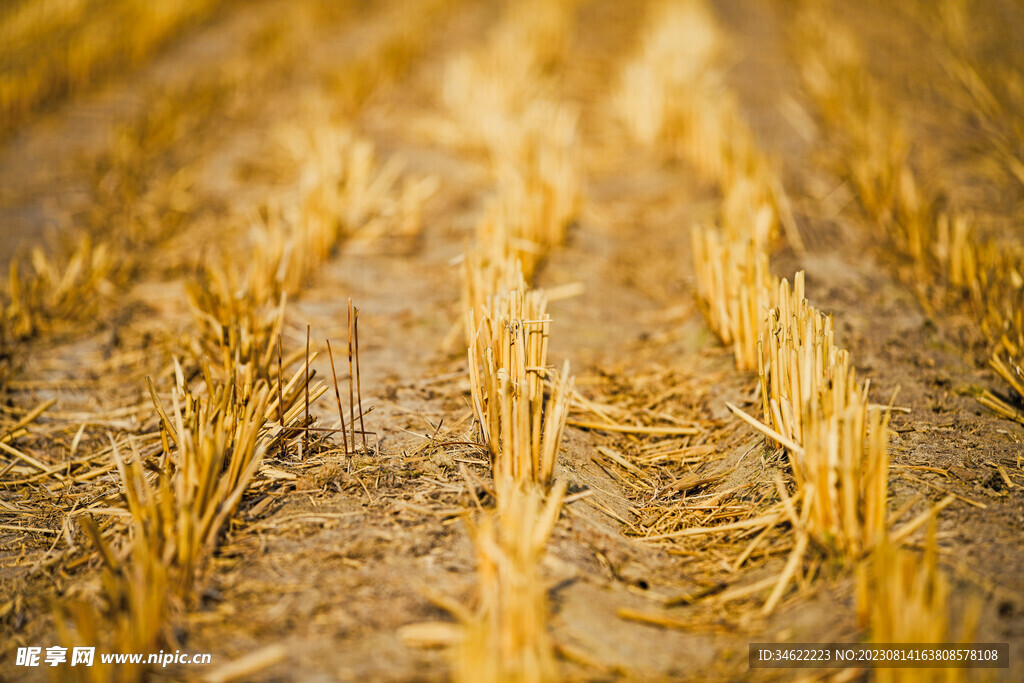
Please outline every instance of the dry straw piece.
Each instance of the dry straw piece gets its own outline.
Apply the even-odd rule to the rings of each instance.
[[[725,345],[732,347],[737,368],[743,371],[756,370],[758,359],[758,341],[768,309],[772,303],[773,279],[769,272],[767,254],[757,249],[753,241],[730,240],[716,229],[695,227],[691,233],[696,274],[698,300],[711,328]]]
[[[764,417],[763,431],[787,449],[801,507],[801,521],[793,523],[820,547],[854,561],[868,552],[885,536],[888,471],[889,412],[868,404],[868,385],[859,385],[849,362],[848,353],[835,345],[831,319],[814,309],[804,297],[804,275],[798,272],[792,290],[785,279],[779,284],[778,303],[769,313],[765,334],[759,341],[760,356],[758,366]]]
[[[861,628],[867,630],[871,643],[930,643],[939,644],[956,642],[951,628],[948,601],[950,590],[947,579],[937,565],[938,553],[934,512],[929,525],[923,554],[896,547],[887,541],[882,542],[867,559],[858,566],[856,577],[856,589],[858,620]],[[965,669],[913,669],[883,668],[875,670],[875,677],[881,681],[967,681]],[[960,643],[972,642],[978,618],[979,604],[973,601],[968,607],[960,629]]]
[[[97,616],[94,606],[72,600],[58,606],[58,622],[67,642],[105,644],[119,651],[155,651],[160,645],[176,643],[170,628],[184,610],[193,608],[212,552],[267,452],[274,452],[288,439],[299,440],[305,408],[307,366],[300,369],[282,386],[283,376],[274,381],[255,378],[252,366],[240,367],[228,381],[214,380],[209,366],[202,366],[203,386],[194,389],[185,382],[183,369],[175,362],[176,383],[169,412],[149,384],[163,433],[162,467],[154,477],[146,474],[142,455],[134,447],[127,460],[114,443],[112,453],[124,487],[131,527],[125,553],[107,543],[90,517],[82,518],[83,528],[104,559],[104,608]],[[313,402],[327,390],[320,382],[308,392]],[[141,678],[142,666],[122,674]]]
[[[483,306],[479,323],[472,308],[467,308],[466,331],[472,330],[472,343],[468,351],[473,405],[484,439],[490,451],[496,479],[508,477],[514,481],[549,485],[553,476],[558,447],[567,417],[572,385],[567,362],[560,375],[547,367],[547,353],[550,318],[546,311],[546,300],[542,291],[530,290],[521,281],[515,289],[491,296],[488,303]],[[551,392],[546,401],[544,393],[546,381],[550,382]],[[472,277],[467,268],[467,280],[472,283]]]
[[[979,399],[981,403],[1004,417],[1024,424],[1024,372],[1019,364],[1006,360],[997,353],[990,361],[990,367],[1007,383],[1016,399],[1017,406],[1013,404],[1008,400],[990,391],[985,391]]]
[[[559,515],[565,490],[565,482],[560,482],[544,501],[538,489],[507,481],[498,485],[498,507],[495,513],[487,515],[479,525],[470,525],[470,534],[477,549],[480,603],[475,612],[466,616],[462,637],[456,646],[454,679],[458,681],[511,682],[554,681],[559,679],[553,644],[547,632],[547,592],[538,569],[544,550]]]

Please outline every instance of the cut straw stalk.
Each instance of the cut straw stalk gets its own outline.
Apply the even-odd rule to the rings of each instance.
[[[980,601],[975,598],[969,601],[957,637],[950,628],[948,600],[949,590],[948,580],[938,566],[935,509],[930,516],[923,554],[897,547],[887,541],[880,543],[866,560],[858,564],[856,576],[856,595],[858,622],[861,628],[867,630],[872,643],[940,643],[958,642],[967,644],[973,641],[980,610]],[[921,677],[919,669],[880,669],[875,672],[878,680],[887,682],[928,680],[959,681],[968,680],[964,669],[947,669],[937,676]]]
[[[596,422],[573,419],[568,419],[565,424],[590,430],[654,436],[678,436],[695,435],[701,433],[700,427],[663,427],[622,424],[610,421],[602,422]]]
[[[313,375],[305,362],[286,383],[281,373],[275,382],[254,378],[251,367],[238,366],[230,378],[215,381],[208,364],[201,366],[202,386],[188,386],[182,366],[175,360],[175,385],[169,411],[149,384],[165,438],[162,443],[162,468],[152,480],[145,474],[142,454],[131,444],[132,458],[123,458],[117,443],[112,441],[111,452],[123,483],[133,531],[126,560],[121,562],[88,518],[79,518],[104,560],[104,590],[107,607],[97,615],[93,607],[71,600],[58,606],[58,625],[66,642],[100,642],[123,651],[154,651],[160,644],[169,644],[167,627],[179,619],[182,611],[193,608],[204,579],[209,558],[267,452],[282,447],[288,439],[305,433],[306,396],[313,403],[326,391],[325,385],[306,386]],[[288,365],[302,357],[293,353]]]
[[[468,312],[467,322],[475,331],[474,343],[468,351],[474,409],[491,453],[496,478],[508,477],[517,482],[535,482],[547,486],[552,480],[559,441],[566,422],[572,386],[567,361],[560,375],[547,369],[548,328],[550,321],[542,292],[526,290],[521,286],[504,296],[492,296],[490,303],[500,317],[494,318],[486,307],[479,325],[475,325],[473,311]],[[550,398],[544,400],[545,374],[552,377]]]
[[[471,525],[470,532],[476,546],[480,581],[480,604],[464,626],[464,634],[456,646],[454,679],[458,681],[480,681],[497,683],[507,681],[553,681],[559,679],[553,645],[547,630],[547,593],[538,570],[545,547],[558,518],[565,491],[565,482],[558,482],[545,503],[537,488],[507,481],[498,484],[498,510],[486,516],[479,526]]]
[[[768,254],[758,250],[754,242],[731,239],[714,229],[695,227],[692,232],[694,266],[696,271],[697,293],[709,325],[724,344],[732,346],[737,368],[744,371],[754,370],[757,366],[758,340],[775,289],[768,267]]]
[[[845,382],[839,379],[834,390],[823,395],[812,405],[808,416],[803,459],[795,464],[794,471],[800,470],[803,485],[814,490],[813,508],[808,519],[808,529],[820,542],[827,543],[845,557],[858,558],[873,548],[885,535],[885,512],[887,503],[889,416],[887,411],[867,409],[867,390],[858,391],[851,373]]]
[[[850,374],[848,353],[835,345],[832,318],[819,313],[805,298],[804,275],[802,271],[796,274],[793,288],[784,278],[778,286],[777,305],[768,311],[766,328],[758,342],[758,368],[765,421],[779,433],[799,443],[803,440],[803,413],[812,400],[835,383],[836,378]]]
[[[814,493],[802,497],[804,507],[813,506],[806,518],[807,531],[823,547],[832,548],[845,557],[858,558],[871,549],[885,533],[884,514],[887,500],[889,411],[870,406],[867,385],[858,385],[846,352],[835,346],[831,320],[814,309],[804,297],[804,275],[798,272],[792,290],[785,279],[779,284],[778,305],[769,312],[766,335],[759,340],[759,374],[765,425],[759,425],[751,418],[741,415],[787,449],[798,490]]]
[[[569,157],[568,149],[552,148],[544,138],[529,143],[537,148],[533,151],[525,151],[519,154],[527,160],[526,164],[504,164],[499,173],[497,198],[488,206],[485,218],[478,226],[477,242],[498,261],[508,257],[517,259],[527,281],[531,278],[539,262],[547,252],[563,242],[569,225],[577,214],[580,194],[578,172]],[[547,155],[560,155],[549,163],[544,163]]]
[[[345,420],[334,361],[333,353],[329,339],[326,341],[328,350],[337,405],[339,416],[339,422],[342,435],[344,452],[347,457],[350,454]],[[354,434],[353,436],[353,450],[354,448]]]

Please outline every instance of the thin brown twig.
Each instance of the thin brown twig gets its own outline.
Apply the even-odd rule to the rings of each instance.
[[[354,426],[355,420],[354,380],[353,365],[353,309],[351,297],[348,300],[348,336],[349,388],[350,423]],[[355,440],[353,437],[353,453],[355,450]]]
[[[364,413],[361,401],[361,390],[359,366],[359,351],[358,328],[358,308],[355,308],[353,316],[353,323],[355,350],[355,369],[356,391],[358,404],[360,427],[365,452],[367,450],[366,433],[363,417]]]
[[[284,412],[283,389],[283,371],[282,348],[282,340],[280,332],[278,336],[278,415],[281,428],[280,456],[283,458],[285,454],[285,427]]]
[[[307,329],[305,353],[305,399],[304,426],[306,429],[303,436],[303,452],[304,456],[308,452],[309,446],[308,433],[309,423],[309,359],[310,337],[310,325],[307,323]]]
[[[338,385],[332,351],[329,338],[326,340],[332,372],[332,373],[341,428],[344,450],[346,457],[350,455],[349,450],[343,408]]]

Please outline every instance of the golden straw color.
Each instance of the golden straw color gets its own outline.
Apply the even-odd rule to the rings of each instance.
[[[565,104],[556,101],[548,84],[552,70],[564,60],[571,23],[574,19],[578,0],[526,0],[505,5],[503,18],[479,48],[461,52],[450,59],[445,67],[442,86],[442,99],[453,119],[449,126],[440,126],[434,133],[460,145],[486,153],[494,163],[513,159],[522,163],[526,149],[536,149],[534,140],[541,137],[551,144],[565,143],[565,135],[575,135],[575,115]]]
[[[835,345],[832,318],[819,313],[806,299],[804,275],[802,271],[795,275],[793,288],[784,278],[778,285],[777,305],[769,311],[765,331],[759,342],[760,355],[758,365],[765,421],[781,434],[797,442],[804,441],[803,418],[805,410],[814,399],[836,383],[837,378],[849,374],[849,354]]]
[[[480,431],[490,453],[498,511],[488,514],[478,528],[470,522],[470,532],[477,546],[480,604],[464,625],[462,640],[454,652],[456,681],[529,681],[558,679],[553,650],[548,636],[545,590],[537,567],[547,540],[558,516],[566,484],[557,482],[542,509],[543,493],[553,481],[558,448],[568,415],[573,386],[567,360],[560,374],[546,366],[550,320],[543,291],[527,289],[518,260],[508,257],[503,267],[483,268],[484,260],[471,254],[464,270],[465,319],[472,400]],[[501,289],[501,283],[516,283],[511,289]]]
[[[742,371],[756,370],[758,359],[758,341],[776,287],[769,272],[767,253],[757,249],[754,242],[725,237],[720,231],[712,228],[695,227],[691,233],[698,302],[711,328],[725,345],[732,347],[737,368]]]
[[[974,601],[968,604],[957,636],[951,627],[948,600],[950,589],[947,578],[937,565],[936,521],[933,513],[930,520],[923,554],[894,546],[886,540],[879,544],[867,559],[858,565],[856,575],[857,614],[860,627],[867,630],[871,643],[972,643],[979,616],[980,602]],[[903,681],[934,681],[955,682],[968,680],[965,668],[923,669],[880,668],[873,671],[876,680],[896,683]]]
[[[837,155],[840,173],[851,181],[861,205],[882,227],[888,240],[912,266],[904,275],[918,289],[929,290],[947,307],[966,309],[976,320],[991,352],[990,365],[1005,385],[1002,393],[985,390],[978,400],[1005,418],[1024,422],[1024,395],[1019,391],[1024,379],[1024,277],[1024,252],[1018,244],[980,240],[970,218],[964,215],[938,212],[939,193],[923,189],[912,169],[906,130],[869,74],[855,36],[829,19],[829,10],[820,3],[806,3],[796,28],[802,48],[803,79],[826,124],[841,138],[841,153]],[[963,60],[962,45],[967,17],[956,2],[944,2],[941,10],[942,32],[952,45],[946,65],[955,81],[966,83],[974,108],[991,127],[992,117],[998,117],[999,103],[988,93],[980,76]],[[1015,183],[1024,177],[1024,165],[1007,144],[1003,134],[1014,126],[1000,126],[992,136],[995,154]]]
[[[267,451],[275,452],[289,441],[301,441],[303,423],[306,389],[303,380],[310,375],[304,364],[286,383],[255,378],[252,366],[236,366],[236,374],[227,380],[214,380],[209,365],[202,364],[202,384],[194,388],[186,383],[183,368],[175,361],[175,383],[169,411],[149,385],[167,439],[163,441],[162,467],[154,476],[146,473],[141,454],[133,447],[130,456],[123,455],[115,442],[111,449],[123,484],[130,520],[130,532],[125,550],[110,546],[89,516],[81,524],[104,560],[103,589],[104,604],[99,612],[87,603],[72,601],[57,605],[57,619],[66,643],[102,645],[121,652],[148,652],[177,643],[172,627],[186,610],[194,609],[197,595],[204,584],[208,561]],[[117,677],[142,678],[144,667],[118,668]],[[327,389],[320,382],[309,390],[309,400],[316,401]],[[100,670],[90,673],[97,681],[115,673]]]
[[[573,390],[567,361],[559,374],[546,364],[550,321],[545,293],[527,286],[544,255],[563,242],[580,204],[581,180],[575,155],[577,114],[553,97],[541,98],[553,66],[562,59],[576,3],[535,1],[507,4],[506,15],[482,47],[454,56],[446,68],[443,95],[455,125],[434,134],[487,155],[496,183],[496,194],[487,206],[463,265],[463,310],[473,408],[483,440],[490,453],[496,493],[496,512],[487,514],[479,526],[468,523],[478,554],[479,602],[476,610],[463,617],[462,639],[453,652],[456,681],[534,681],[557,680],[558,672],[547,628],[547,606],[538,564],[560,511],[565,483],[555,483],[544,504],[544,494],[553,484],[557,454]]]
[[[559,680],[553,644],[547,632],[547,608],[546,588],[538,570],[545,547],[558,518],[566,484],[559,481],[545,502],[537,487],[526,487],[506,479],[496,481],[498,506],[495,512],[487,514],[478,525],[470,523],[469,529],[477,550],[480,604],[464,624],[463,636],[455,648],[455,681],[503,683]]]
[[[660,143],[692,164],[698,173],[716,184],[723,197],[722,224],[729,240],[754,241],[758,250],[766,249],[782,229],[792,247],[799,252],[804,248],[781,183],[755,142],[738,109],[718,64],[722,50],[720,35],[711,11],[702,0],[656,3],[650,13],[638,51],[621,72],[619,85],[609,104],[634,140],[649,147]]]
[[[567,362],[560,374],[547,368],[548,327],[550,322],[542,292],[518,288],[508,293],[507,298],[495,296],[491,302],[500,312],[494,317],[487,311],[476,328],[474,343],[469,352],[469,358],[473,404],[484,438],[490,451],[496,478],[507,477],[514,481],[549,485],[553,476],[557,450],[568,414],[568,400],[573,389]],[[545,378],[550,380],[551,392],[546,401],[544,396]],[[470,312],[470,325],[475,320]]]
[[[0,44],[5,45],[5,59],[10,61],[0,82],[0,137],[11,130],[46,103],[87,86],[90,82],[114,69],[140,62],[180,29],[209,15],[221,4],[220,0],[113,0],[105,3],[101,12],[86,0],[66,0],[59,2],[22,2],[0,22]]]
[[[113,289],[111,282],[118,266],[110,245],[103,242],[95,244],[89,236],[82,236],[65,263],[37,247],[30,252],[29,261],[31,270],[23,274],[17,258],[10,261],[7,297],[10,301],[0,311],[0,322],[4,336],[14,339],[26,339],[38,333],[52,329],[62,322],[84,320],[95,315],[102,300],[110,296]]]
[[[843,368],[837,375],[831,388],[821,392],[805,408],[803,454],[790,455],[799,490],[813,490],[815,496],[803,498],[803,505],[812,506],[807,521],[807,532],[822,545],[847,558],[859,558],[884,537],[889,462],[888,453],[888,412],[868,407],[867,386],[858,387],[853,372]]]
[[[787,450],[796,489],[794,501],[800,503],[799,520],[794,510],[790,518],[798,537],[790,560],[764,608],[769,613],[781,598],[811,540],[827,552],[848,561],[857,561],[885,538],[889,461],[889,412],[869,405],[867,384],[859,385],[846,351],[836,346],[831,318],[820,313],[805,299],[804,273],[797,272],[792,289],[786,279],[779,282],[777,303],[769,312],[763,335],[759,339],[758,372],[760,383],[764,424],[752,423]]]
[[[620,90],[612,102],[635,141],[650,145],[666,140],[703,175],[716,182],[722,194],[722,228],[695,227],[691,235],[698,302],[711,328],[733,352],[737,369],[759,373],[764,423],[742,416],[788,450],[796,492],[790,499],[779,484],[797,538],[790,559],[763,609],[769,613],[780,602],[789,581],[796,575],[811,540],[831,554],[856,561],[884,536],[888,469],[888,413],[868,408],[867,387],[857,383],[846,352],[835,345],[832,320],[815,309],[806,299],[803,273],[797,273],[793,285],[775,279],[769,271],[769,249],[782,227],[793,249],[803,249],[784,192],[731,99],[715,60],[720,49],[715,21],[704,3],[692,0],[657,5],[651,14],[641,50],[624,71]],[[905,183],[904,196],[913,197],[913,189]]]

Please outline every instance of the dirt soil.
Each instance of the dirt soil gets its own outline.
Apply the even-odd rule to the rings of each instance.
[[[569,680],[718,680],[790,678],[747,668],[748,642],[855,641],[859,636],[850,568],[825,564],[768,618],[759,612],[771,586],[730,600],[719,596],[779,574],[789,552],[784,533],[736,569],[737,547],[719,534],[695,543],[645,539],[661,514],[697,514],[702,502],[741,486],[732,502],[753,505],[772,493],[784,459],[725,409],[726,401],[757,414],[756,376],[738,373],[695,306],[689,229],[716,219],[720,196],[690,165],[660,150],[635,147],[609,112],[607,98],[626,57],[635,50],[647,3],[582,0],[571,29],[567,61],[556,76],[557,96],[579,108],[585,188],[581,212],[566,241],[542,262],[536,284],[551,290],[580,282],[579,294],[552,302],[552,361],[569,360],[582,395],[650,423],[699,424],[699,437],[643,437],[568,427],[556,472],[579,497],[565,506],[543,564],[562,676]],[[214,560],[207,589],[176,635],[189,650],[210,651],[217,664],[278,644],[285,648],[253,680],[441,680],[450,675],[447,651],[414,646],[402,628],[422,622],[455,621],[445,604],[473,604],[476,558],[463,518],[490,501],[488,455],[474,441],[460,312],[460,257],[494,189],[484,158],[429,133],[447,114],[440,91],[447,60],[481,41],[503,16],[499,3],[457,1],[435,12],[420,54],[392,82],[380,84],[352,115],[352,129],[375,143],[378,159],[401,158],[405,177],[436,176],[419,234],[347,241],[287,307],[284,345],[301,349],[308,324],[316,345],[345,338],[347,298],[360,309],[361,383],[371,450],[347,459],[337,451],[271,463],[291,477],[281,485],[245,499]],[[900,267],[829,162],[829,142],[801,85],[786,2],[730,0],[714,4],[727,49],[727,80],[760,146],[778,166],[808,250],[773,253],[772,270],[783,278],[805,269],[812,303],[834,316],[839,338],[879,404],[895,399],[889,508],[905,521],[950,494],[956,499],[939,517],[940,565],[952,582],[950,622],[955,632],[971,600],[980,604],[975,641],[1011,643],[1011,668],[995,680],[1024,680],[1024,428],[987,412],[973,397],[981,387],[996,387],[969,319],[935,310],[899,278]],[[170,162],[191,169],[191,200],[180,230],[145,254],[149,263],[90,324],[8,347],[9,378],[0,396],[11,411],[58,399],[22,446],[50,465],[65,461],[78,424],[90,424],[80,449],[104,443],[106,431],[142,429],[151,422],[144,376],[167,376],[174,345],[153,342],[193,329],[182,280],[222,225],[234,225],[278,178],[259,174],[276,126],[301,115],[301,102],[312,93],[330,97],[330,70],[372,49],[388,3],[357,3],[358,9],[316,27],[267,82],[239,90],[230,114],[217,110],[146,169]],[[260,60],[245,38],[281,20],[282,3],[245,2],[178,40],[149,63],[52,108],[0,145],[0,264],[34,243],[56,251],[96,202],[89,175],[118,127],[134,120],[163,92],[200,77],[220,60]],[[49,600],[95,588],[100,567],[76,532],[74,553],[59,529],[71,507],[91,502],[87,490],[38,481],[30,491],[5,485],[0,483],[0,605],[0,680],[43,679],[45,672],[14,667],[16,647],[57,643]],[[904,91],[891,71],[880,74],[937,157],[956,157],[961,129],[915,107],[927,86]],[[883,41],[878,24],[912,25],[913,17],[871,2],[870,7],[841,15],[868,45]],[[194,667],[152,671],[153,680],[198,677]],[[709,483],[678,492],[672,484],[690,475],[713,475]],[[643,457],[660,448],[693,455],[656,463]],[[313,408],[328,423],[336,413],[331,392]],[[13,531],[27,508],[36,534]],[[331,375],[325,354],[313,364],[319,378]],[[910,49],[897,54],[908,71],[917,65]],[[659,626],[635,614],[666,617]],[[631,469],[604,454],[623,454]],[[958,202],[987,196],[964,192]],[[923,530],[907,542],[921,547]]]

